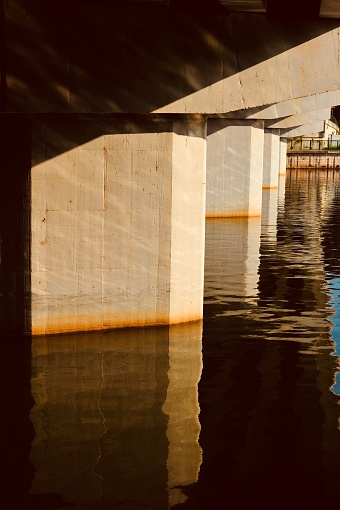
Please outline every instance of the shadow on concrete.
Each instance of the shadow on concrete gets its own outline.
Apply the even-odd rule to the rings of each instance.
[[[116,112],[149,113],[221,80],[231,76],[329,31],[338,26],[339,21],[322,19],[315,21],[289,20],[268,20],[265,15],[240,13],[212,14],[207,10],[190,9],[183,13],[170,8],[165,4],[138,2],[117,3],[103,2],[96,4],[85,1],[47,3],[36,0],[11,0],[5,8],[8,87],[8,111],[54,112]]]
[[[190,128],[190,123],[203,125],[199,133],[204,136],[205,117],[201,115],[181,115],[180,120],[183,122],[178,122],[179,117],[175,115],[149,114],[151,115],[131,114],[65,114],[30,114],[33,128],[32,167],[36,165],[102,136],[123,134],[166,133],[175,133],[179,135],[197,136],[197,130]]]

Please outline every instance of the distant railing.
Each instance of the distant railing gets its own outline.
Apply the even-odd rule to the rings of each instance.
[[[310,138],[312,139],[303,138],[305,139],[293,140],[288,141],[287,147],[288,151],[313,150],[321,151],[324,150],[340,150],[340,140],[324,139],[316,139]]]

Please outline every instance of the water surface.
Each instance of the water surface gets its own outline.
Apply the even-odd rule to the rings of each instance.
[[[319,170],[289,171],[277,190],[264,190],[262,218],[209,220],[206,225],[205,295],[203,322],[168,328],[155,328],[34,338],[20,343],[4,339],[3,380],[4,398],[4,497],[10,492],[13,503],[21,497],[21,508],[40,510],[71,508],[76,510],[145,509],[202,509],[221,508],[240,510],[251,508],[270,510],[293,508],[321,509],[339,506],[340,454],[340,190],[340,172]]]

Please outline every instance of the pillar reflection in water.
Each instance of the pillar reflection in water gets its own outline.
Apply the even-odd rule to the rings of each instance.
[[[201,462],[201,452],[198,442],[200,430],[197,386],[202,371],[202,323],[197,322],[173,327],[123,330],[101,333],[90,333],[34,338],[32,344],[32,395],[35,401],[30,417],[35,429],[35,438],[32,443],[31,459],[36,471],[30,494],[57,494],[76,508],[93,509],[112,508],[113,504],[125,509],[140,505],[149,508],[166,509],[183,500],[180,489],[174,487],[196,482]]]
[[[261,235],[268,240],[272,241],[276,244],[277,224],[278,207],[280,209],[284,208],[286,175],[279,175],[278,180],[278,188],[264,189],[263,188],[262,193],[261,230]]]
[[[279,175],[278,194],[278,207],[284,207],[285,195],[286,175]]]
[[[264,235],[275,243],[276,242],[277,222],[278,195],[278,187],[273,189],[264,189],[262,196],[262,204],[261,227],[261,235]]]
[[[224,303],[236,302],[245,298],[253,302],[257,295],[261,224],[261,220],[258,216],[253,218],[239,218],[209,219],[206,223],[205,281],[205,304],[214,303],[220,305]],[[226,309],[222,306],[221,313],[226,314]]]
[[[168,416],[167,435],[169,446],[167,465],[168,471],[169,508],[176,504],[184,502],[185,498],[179,486],[184,486],[197,482],[199,471],[202,461],[202,451],[198,442],[200,432],[198,394],[198,383],[201,377],[202,365],[202,323],[193,323],[187,327],[179,326],[174,326],[169,344],[169,368],[168,375],[169,381],[165,403],[162,408],[163,412]]]

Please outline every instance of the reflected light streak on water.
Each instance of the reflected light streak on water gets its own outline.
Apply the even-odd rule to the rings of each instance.
[[[146,509],[154,510],[183,509],[278,510],[292,508],[320,510],[339,506],[340,453],[339,406],[340,310],[340,172],[312,171],[287,172],[278,190],[264,190],[262,218],[209,220],[206,225],[205,293],[203,331],[201,323],[178,327],[57,336],[32,339],[31,365],[22,382],[33,400],[28,402],[21,418],[26,427],[24,434],[18,435],[18,422],[12,420],[8,433],[14,445],[18,442],[21,448],[16,470],[18,491],[27,489],[26,507],[33,510],[73,508],[77,510]]]

